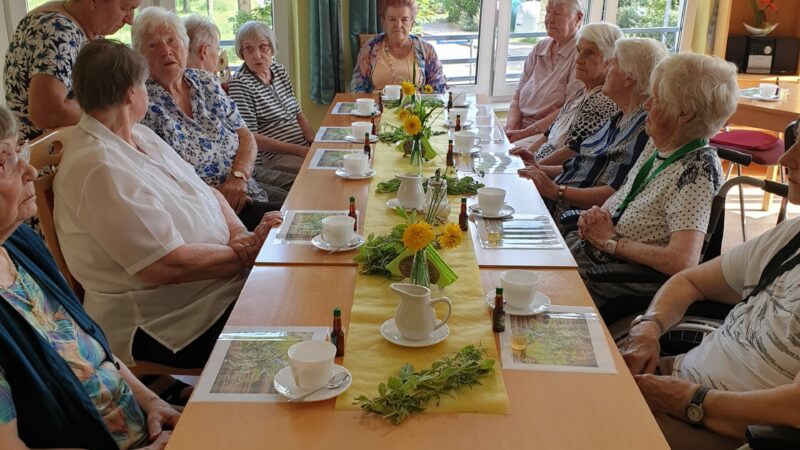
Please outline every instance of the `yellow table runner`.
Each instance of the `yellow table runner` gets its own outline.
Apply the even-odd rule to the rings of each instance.
[[[400,367],[408,361],[418,370],[429,367],[433,361],[448,353],[457,351],[467,345],[474,344],[487,349],[489,358],[495,359],[495,375],[481,379],[482,384],[455,394],[455,398],[443,397],[439,405],[430,404],[424,412],[444,413],[467,412],[490,413],[508,413],[509,404],[486,305],[477,262],[470,235],[466,232],[462,245],[457,249],[438,252],[460,277],[456,282],[442,290],[432,285],[432,298],[446,296],[453,302],[453,311],[448,323],[450,334],[446,340],[433,346],[418,348],[401,347],[386,341],[379,332],[380,325],[395,314],[400,299],[388,288],[392,281],[377,275],[357,275],[349,327],[346,337],[346,351],[343,363],[353,374],[353,383],[349,390],[337,398],[336,409],[350,410],[360,408],[352,401],[361,394],[371,398],[376,397],[378,385],[392,376],[396,376]],[[409,158],[402,158],[402,154],[392,145],[377,143],[374,165],[377,174],[372,178],[366,210],[365,233],[385,234],[403,220],[385,205],[395,194],[375,194],[375,183],[392,178],[394,174],[410,172]],[[444,152],[447,147],[447,134],[433,137],[430,142],[440,155],[432,163],[426,164],[425,173],[430,176],[437,166],[444,166]],[[381,120],[394,125],[400,125],[394,111],[387,109]],[[457,222],[460,200],[451,197],[452,214],[451,220]]]

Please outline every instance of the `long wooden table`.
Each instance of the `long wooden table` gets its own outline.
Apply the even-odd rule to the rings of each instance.
[[[739,99],[735,113],[730,117],[729,123],[763,129],[783,133],[787,125],[792,121],[800,117],[800,84],[798,84],[798,77],[780,77],[781,81],[780,86],[788,92],[782,96],[779,101],[772,102],[749,99],[743,97]],[[760,82],[771,83],[775,81],[776,76],[748,75],[741,75],[737,78],[741,88],[757,87]]]
[[[361,449],[388,448],[449,448],[667,449],[666,442],[607,331],[606,338],[617,368],[618,374],[598,374],[502,370],[510,401],[510,414],[423,414],[412,417],[399,426],[390,425],[382,419],[355,411],[334,411],[334,400],[307,404],[265,403],[207,403],[189,402],[169,444],[168,449],[209,449],[326,448],[337,445]],[[353,254],[327,255],[307,246],[271,246],[265,245],[256,268],[252,272],[229,320],[230,325],[254,326],[279,325],[330,326],[330,310],[335,306],[342,307],[344,324],[348,324],[357,268],[351,260]],[[497,285],[501,266],[536,267],[542,278],[540,289],[557,305],[594,306],[573,264],[560,252],[515,251],[504,256],[498,251],[482,256],[476,244],[482,284],[487,291]],[[303,169],[286,201],[286,209],[343,209],[345,205],[330,207],[355,191],[358,198],[365,199],[369,183],[337,179],[332,172]],[[510,174],[487,176],[486,184],[514,188],[508,200],[520,211],[541,211],[541,201],[530,183]],[[350,124],[351,117],[328,115],[324,124],[330,126]],[[351,101],[355,96],[340,94],[335,101]]]

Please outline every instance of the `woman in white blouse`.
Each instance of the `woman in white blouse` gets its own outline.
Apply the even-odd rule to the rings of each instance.
[[[86,290],[84,307],[106,332],[112,350],[128,365],[140,360],[180,367],[202,367],[209,354],[269,228],[281,222],[280,213],[266,213],[256,232],[248,232],[223,196],[200,179],[193,168],[152,131],[139,123],[148,108],[148,96],[144,83],[149,73],[146,60],[120,43],[100,40],[87,44],[79,53],[74,72],[76,98],[84,113],[78,125],[64,131],[64,155],[54,182],[56,231],[69,269]]]

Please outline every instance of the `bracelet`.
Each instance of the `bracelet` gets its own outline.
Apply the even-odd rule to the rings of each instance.
[[[558,186],[558,200],[557,200],[559,205],[563,205],[565,198],[565,193],[567,189],[567,185],[562,184]]]

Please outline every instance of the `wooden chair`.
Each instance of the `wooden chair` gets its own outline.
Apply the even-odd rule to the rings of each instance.
[[[60,138],[63,131],[55,130],[31,142],[30,155],[30,162],[40,175],[34,183],[39,222],[47,247],[54,258],[62,274],[79,299],[83,301],[84,290],[78,281],[73,278],[63,257],[55,230],[53,216],[54,198],[52,185],[55,173],[63,155],[63,146]],[[202,371],[202,368],[190,369],[184,369],[165,366],[148,362],[136,362],[135,366],[130,368],[135,375],[182,375],[199,376]]]
[[[358,35],[359,43],[359,48],[363,47],[366,42],[376,36],[378,35],[376,34],[360,34]]]

